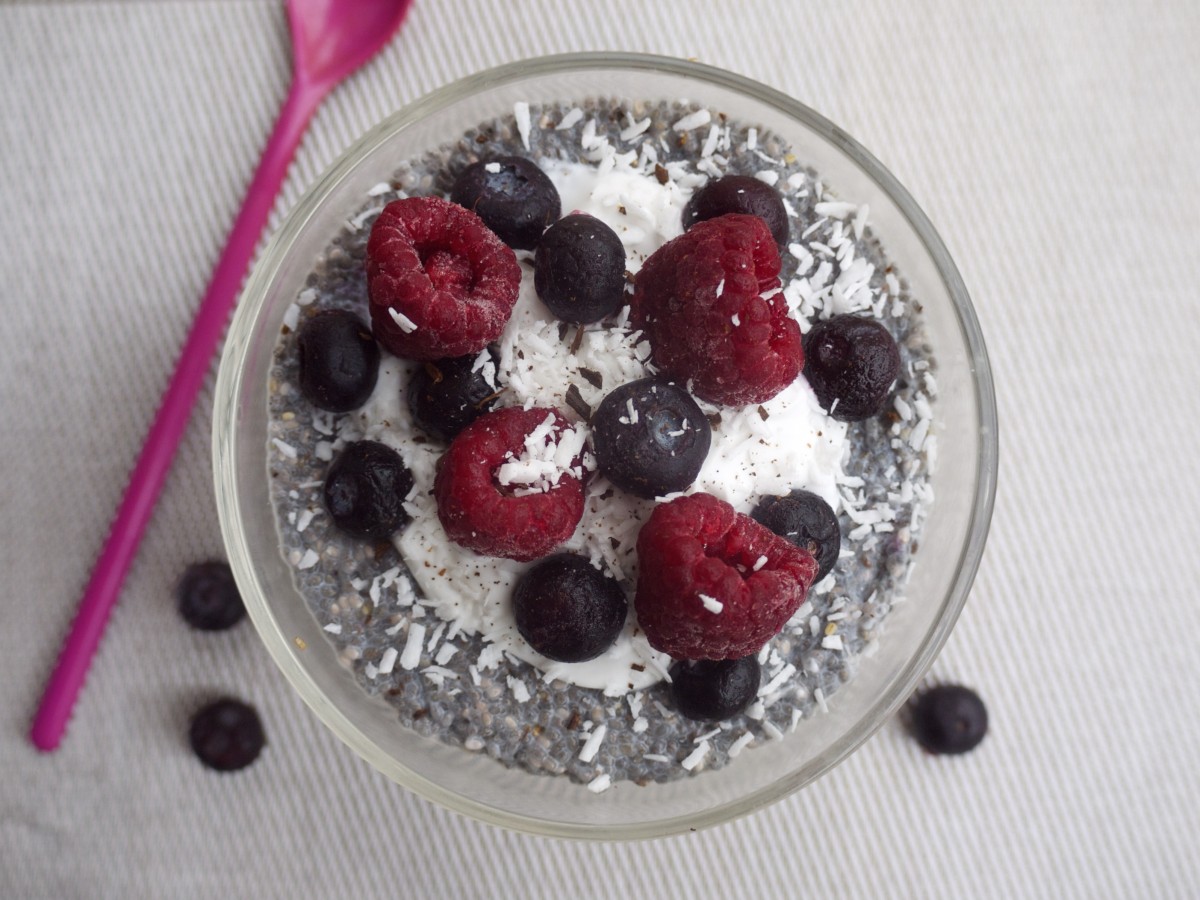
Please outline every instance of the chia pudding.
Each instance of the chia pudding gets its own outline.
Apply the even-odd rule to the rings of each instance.
[[[838,196],[775,135],[712,110],[681,103],[634,103],[595,99],[544,107],[517,104],[512,114],[482,123],[454,143],[397,164],[393,178],[370,189],[359,210],[331,240],[288,313],[276,347],[268,397],[271,491],[283,552],[293,569],[296,585],[344,664],[366,692],[387,702],[403,726],[534,773],[566,775],[598,793],[623,780],[645,785],[721,767],[765,741],[781,740],[821,710],[881,639],[888,612],[901,601],[931,496],[927,475],[935,462],[935,365],[921,325],[921,307],[871,231],[868,208]],[[901,371],[884,412],[860,422],[839,422],[822,411],[803,375],[767,403],[736,410],[698,401],[713,424],[711,458],[688,491],[711,491],[747,513],[761,496],[803,487],[820,495],[837,513],[843,534],[839,562],[758,656],[763,676],[757,698],[742,713],[720,722],[693,721],[676,713],[667,681],[670,657],[651,648],[637,626],[633,605],[637,530],[657,501],[617,496],[603,475],[589,480],[584,519],[563,549],[582,554],[621,583],[630,597],[629,618],[616,646],[589,663],[556,663],[537,654],[515,631],[509,600],[513,583],[531,564],[479,557],[447,541],[436,516],[432,474],[445,446],[414,428],[404,389],[420,364],[383,352],[375,392],[362,408],[338,415],[316,409],[300,395],[296,332],[317,310],[349,309],[368,321],[365,255],[371,225],[389,201],[411,196],[447,196],[459,172],[476,161],[516,155],[535,160],[560,190],[563,214],[579,209],[605,221],[622,238],[632,276],[655,248],[683,232],[679,214],[694,190],[726,174],[752,175],[781,192],[790,227],[780,274],[783,297],[802,330],[841,312],[869,316],[886,326],[900,349]],[[649,345],[629,322],[629,308],[592,325],[555,321],[533,291],[533,252],[516,251],[522,270],[520,297],[493,358],[485,350],[475,364],[497,385],[499,406],[553,406],[587,437],[586,417],[612,388],[654,372]],[[348,442],[377,440],[399,451],[417,482],[404,505],[413,520],[389,541],[356,540],[334,526],[323,504],[323,484],[330,462]]]

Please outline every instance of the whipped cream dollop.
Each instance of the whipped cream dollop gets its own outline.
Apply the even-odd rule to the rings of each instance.
[[[614,645],[596,659],[578,663],[552,662],[534,651],[517,632],[511,601],[515,584],[533,564],[480,556],[449,541],[440,524],[432,491],[441,445],[413,443],[411,436],[417,433],[403,391],[414,364],[385,355],[372,399],[351,418],[362,437],[383,441],[401,451],[418,484],[406,504],[413,521],[395,540],[430,608],[462,632],[482,635],[487,645],[476,665],[482,670],[495,665],[506,655],[535,665],[547,680],[560,679],[613,696],[648,687],[664,678],[671,658],[652,649],[636,625],[632,602],[637,572],[636,537],[657,502],[627,495],[596,473],[588,483],[582,520],[571,538],[556,551],[583,554],[618,579],[630,600],[629,620]],[[802,376],[765,404],[738,409],[700,403],[706,413],[720,413],[708,457],[689,493],[704,490],[732,504],[739,512],[749,512],[762,496],[786,493],[800,486],[818,494],[837,511],[842,501],[836,486],[846,445],[846,425],[827,417]],[[499,362],[492,376],[504,390],[500,404],[554,407],[573,423],[580,442],[589,430],[566,399],[571,388],[594,410],[611,389],[654,373],[648,341],[628,323],[627,306],[611,322],[569,327],[564,338],[560,324],[536,296],[531,266],[522,266],[522,282],[515,310],[499,342]],[[639,171],[549,160],[542,165],[558,189],[564,212],[587,212],[612,227],[626,248],[628,269],[635,272],[659,246],[682,233],[681,217],[692,188]],[[484,353],[478,365],[489,366]]]

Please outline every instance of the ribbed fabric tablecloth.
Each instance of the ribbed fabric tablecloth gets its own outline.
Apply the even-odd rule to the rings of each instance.
[[[247,624],[220,636],[190,632],[173,610],[172,587],[188,562],[223,554],[210,476],[210,378],[60,753],[39,757],[25,739],[31,713],[288,80],[289,52],[283,6],[279,2],[50,3],[0,6],[0,568],[5,578],[0,650],[0,897],[142,897],[1078,897],[1200,896],[1200,768],[1191,758],[1200,735],[1200,568],[1196,450],[1200,443],[1200,4],[1177,2],[733,2],[483,3],[417,0],[401,36],[323,105],[292,168],[272,224],[355,137],[396,107],[464,74],[502,62],[564,50],[627,49],[696,57],[768,83],[817,108],[869,147],[915,195],[943,235],[971,290],[995,365],[1001,416],[1001,487],[989,546],[966,612],[932,674],[976,685],[990,705],[993,732],[976,752],[956,760],[926,757],[894,722],[819,783],[749,818],[702,833],[635,845],[570,844],[512,834],[453,815],[391,784],[342,746],[295,697]],[[236,777],[219,777],[196,764],[183,735],[195,704],[223,690],[251,699],[262,710],[271,743],[260,762]]]

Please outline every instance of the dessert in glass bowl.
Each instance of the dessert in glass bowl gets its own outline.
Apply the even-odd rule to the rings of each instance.
[[[221,503],[235,569],[268,644],[306,697],[356,748],[401,781],[480,817],[555,834],[650,834],[720,819],[812,778],[866,736],[922,671],[954,618],[978,557],[991,497],[986,356],[961,337],[966,298],[946,258],[889,238],[914,226],[898,185],[874,182],[815,114],[729,74],[658,58],[598,56],[547,60],[458,85],[369,134],[297,210],[248,288],[247,344],[232,339],[221,381],[243,400],[228,411],[255,427],[217,435],[218,473],[237,494],[254,472],[229,460],[254,456],[262,485],[253,488],[255,527],[272,526],[275,558],[244,546],[248,493]],[[966,442],[975,453],[948,478],[940,474]],[[968,545],[922,554],[932,535]],[[373,484],[391,499],[362,499]],[[349,375],[328,362],[351,358]]]

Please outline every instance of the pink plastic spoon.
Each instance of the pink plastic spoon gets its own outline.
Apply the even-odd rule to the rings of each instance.
[[[316,108],[328,92],[389,42],[408,10],[412,0],[286,0],[293,47],[293,76],[291,87],[202,302],[115,519],[45,691],[31,729],[31,740],[40,750],[51,751],[59,745],[90,664],[157,499],[251,259],[295,151]]]

